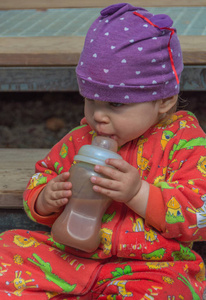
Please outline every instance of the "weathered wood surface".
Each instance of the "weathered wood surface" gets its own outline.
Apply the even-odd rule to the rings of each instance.
[[[69,66],[73,66],[77,65],[84,43],[85,37],[79,37],[72,36],[68,37],[0,37],[0,66]],[[184,64],[193,65],[206,64],[206,36],[181,36],[179,37],[182,49]]]
[[[1,166],[0,171],[0,209],[11,208],[22,208],[23,204],[23,192],[25,189],[30,177],[35,173],[35,163],[40,159],[44,158],[48,152],[48,149],[0,149],[0,162]]]
[[[0,37],[0,65],[3,66],[44,66],[73,66],[77,64],[79,59],[80,54],[82,50],[84,42],[84,37],[78,37],[72,36],[74,37]]]
[[[79,1],[72,0],[58,0],[60,1],[52,0],[35,0],[37,1],[29,0],[9,0],[5,1],[0,1],[0,9],[30,9],[34,8],[38,9],[57,8],[90,7],[105,7],[111,4],[110,0],[99,1],[95,0],[77,0]],[[171,1],[169,0],[155,0],[157,1],[149,0],[138,0],[138,5],[136,0],[127,1],[135,6],[150,7],[154,6],[158,7],[163,6],[169,7],[167,6],[206,6],[205,0],[176,0]],[[119,3],[119,0],[112,0],[112,4]]]
[[[7,0],[0,2],[0,9],[30,9],[34,8],[38,9],[57,8],[63,8],[96,7],[105,7],[112,4],[119,3],[119,0],[113,0],[112,2],[109,0],[100,1],[94,0],[77,0],[79,1],[71,0],[33,0]],[[130,0],[129,3],[135,6],[150,7],[154,6],[159,7],[163,6],[167,7],[176,6],[206,6],[205,0],[172,0],[174,1],[168,0],[140,0],[138,1],[134,0]]]

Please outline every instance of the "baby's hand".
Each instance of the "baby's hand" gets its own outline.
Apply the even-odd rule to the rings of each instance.
[[[125,203],[125,204],[135,197],[139,191],[141,186],[141,179],[138,170],[122,159],[107,159],[105,163],[114,167],[114,168],[102,166],[97,164],[94,169],[96,172],[102,174],[108,178],[103,178],[96,176],[91,176],[91,182],[94,184],[93,189],[97,192],[108,196],[116,201]]]
[[[36,211],[41,215],[47,215],[51,214],[60,210],[62,206],[66,205],[72,193],[71,190],[72,186],[71,182],[68,182],[68,180],[70,175],[69,171],[61,174],[49,181],[39,195],[36,204]]]

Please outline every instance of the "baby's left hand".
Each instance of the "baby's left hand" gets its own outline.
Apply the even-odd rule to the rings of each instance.
[[[122,159],[107,159],[105,163],[115,168],[108,167],[106,166],[96,165],[94,169],[96,173],[100,173],[108,178],[103,178],[96,176],[91,176],[91,182],[94,184],[93,189],[97,192],[106,195],[116,201],[126,203],[136,196],[139,191],[141,187],[141,179],[138,170],[127,162]]]

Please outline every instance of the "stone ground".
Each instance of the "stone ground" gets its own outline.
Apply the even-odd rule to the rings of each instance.
[[[79,125],[79,122],[83,116],[83,98],[77,93],[0,93],[0,102],[1,106],[0,115],[0,148],[50,148],[57,142],[70,130],[75,126]],[[185,100],[181,105],[184,109],[191,110],[198,118],[203,129],[206,131],[206,93],[189,92],[181,94],[181,98]]]

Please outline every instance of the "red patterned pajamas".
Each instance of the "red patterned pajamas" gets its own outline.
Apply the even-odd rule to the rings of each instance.
[[[0,299],[43,299],[80,299],[84,300],[97,299],[155,299],[168,300],[187,299],[202,299],[204,290],[206,286],[204,264],[200,256],[192,250],[192,242],[197,241],[206,241],[206,142],[205,135],[193,114],[181,111],[152,127],[139,138],[128,143],[121,147],[118,152],[122,158],[138,169],[142,178],[150,184],[150,190],[145,220],[123,204],[114,201],[108,209],[102,219],[101,242],[97,250],[92,253],[88,253],[56,243],[51,237],[49,233],[18,230],[5,232],[0,237]],[[53,147],[49,154],[36,164],[36,172],[30,180],[24,195],[24,207],[27,214],[32,220],[51,227],[59,214],[55,214],[48,216],[39,216],[35,210],[35,202],[40,192],[47,182],[59,174],[69,170],[72,164],[74,156],[83,145],[90,144],[95,134],[88,125],[84,125],[72,131]]]

